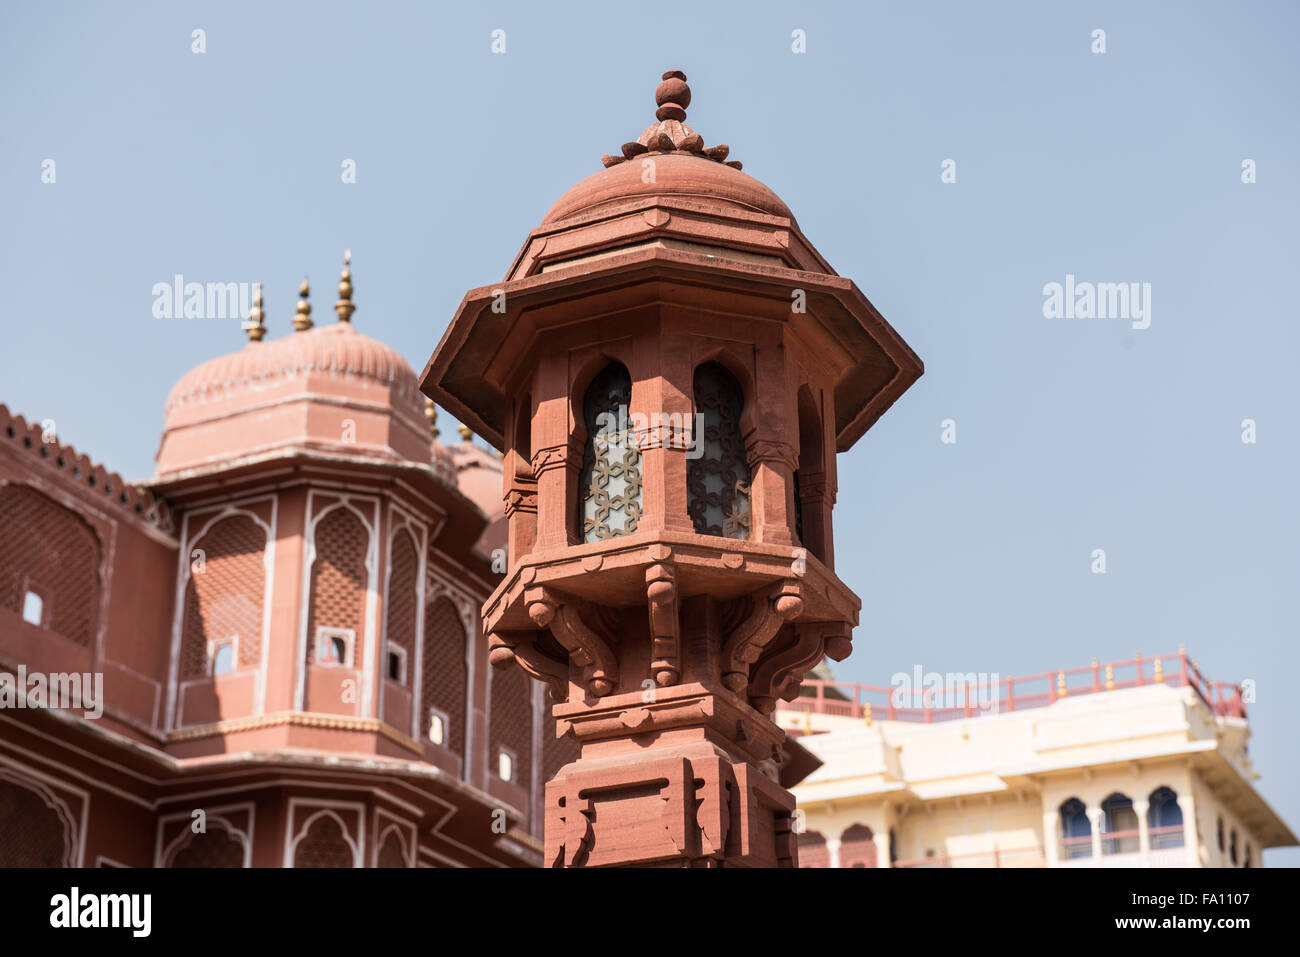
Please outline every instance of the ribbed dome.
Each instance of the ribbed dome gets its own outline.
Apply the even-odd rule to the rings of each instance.
[[[183,376],[170,393],[165,409],[163,436],[156,463],[159,474],[215,465],[245,456],[289,448],[325,451],[353,457],[431,463],[431,442],[414,371],[394,349],[356,331],[349,321],[294,332],[275,340],[250,343],[240,350],[205,362]]]
[[[757,179],[729,166],[687,152],[672,152],[646,155],[654,164],[654,181],[645,183],[641,156],[630,162],[622,162],[600,171],[574,185],[556,202],[543,219],[544,225],[597,209],[604,204],[633,197],[671,195],[691,198],[710,206],[735,209],[794,219],[788,207],[773,191]]]
[[[231,398],[243,392],[254,392],[288,377],[317,372],[368,379],[393,389],[395,398],[404,397],[414,408],[418,392],[416,375],[407,362],[392,348],[355,330],[350,323],[337,323],[291,334],[268,342],[251,342],[239,351],[204,362],[182,377],[171,391],[165,407],[169,416],[178,407],[220,398]]]

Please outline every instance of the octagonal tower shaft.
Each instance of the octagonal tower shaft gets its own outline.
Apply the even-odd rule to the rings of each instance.
[[[526,242],[504,283],[469,292],[425,370],[421,389],[503,451],[509,548],[506,577],[482,609],[493,665],[521,668],[548,686],[557,733],[581,750],[546,786],[546,862],[552,866],[796,866],[791,787],[818,763],[770,720],[777,700],[798,697],[802,676],[823,657],[846,658],[861,603],[834,574],[831,514],[837,485],[835,461],[921,373],[921,363],[851,281],[838,277],[807,240],[781,200],[683,122],[690,95],[683,74],[670,70],[656,92],[657,122],[561,199]]]

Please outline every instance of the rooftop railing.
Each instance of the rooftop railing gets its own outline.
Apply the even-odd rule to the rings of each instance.
[[[966,682],[967,675],[944,675],[944,688],[898,688],[811,679],[804,679],[802,696],[790,702],[778,702],[779,710],[877,720],[931,723],[1048,706],[1068,697],[1157,684],[1191,688],[1216,716],[1247,719],[1246,704],[1239,684],[1209,681],[1182,647],[1176,653],[1144,658],[1139,652],[1133,659],[1103,663],[1094,660],[1090,666],[993,680]]]

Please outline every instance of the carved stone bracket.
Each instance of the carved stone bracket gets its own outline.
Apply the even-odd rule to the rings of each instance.
[[[775,708],[776,699],[791,700],[798,696],[803,676],[831,649],[842,653],[836,661],[848,656],[840,643],[850,641],[845,635],[847,624],[840,622],[810,622],[795,624],[796,642],[789,647],[762,658],[754,670],[750,689],[752,705],[763,714],[771,715]]]
[[[513,663],[517,664],[530,676],[544,683],[552,700],[562,701],[567,699],[569,664],[538,650],[534,642],[535,633],[519,631],[493,632],[488,636],[489,662],[496,667],[506,667]]]
[[[677,683],[681,676],[680,651],[680,623],[678,593],[675,568],[672,564],[664,562],[649,567],[646,572],[649,623],[652,642],[651,655],[651,673],[658,687],[667,687]]]
[[[506,516],[510,516],[518,512],[531,513],[535,514],[537,510],[537,492],[534,484],[510,489],[506,494],[504,500],[505,504],[504,511]]]
[[[532,456],[530,463],[534,477],[540,477],[543,473],[552,469],[570,466],[577,468],[581,463],[581,449],[571,440],[565,444],[538,449]]]
[[[524,596],[529,616],[539,628],[548,628],[559,643],[569,653],[571,661],[583,669],[584,684],[589,692],[597,698],[611,694],[617,686],[619,674],[618,662],[605,637],[598,634],[583,621],[575,604],[565,597],[544,586],[534,586],[526,589]]]
[[[722,650],[722,679],[725,686],[734,693],[744,695],[749,685],[749,669],[761,656],[764,650],[785,623],[797,617],[803,611],[802,584],[795,580],[786,580],[759,594],[750,613],[728,635]]]
[[[754,439],[748,442],[747,455],[747,462],[753,470],[761,463],[769,463],[783,465],[791,471],[797,470],[799,463],[798,450],[789,442],[771,439]]]

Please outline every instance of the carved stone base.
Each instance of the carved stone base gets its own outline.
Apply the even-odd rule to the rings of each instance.
[[[797,850],[791,822],[796,802],[786,790],[746,762],[734,762],[702,740],[690,745],[580,760],[565,767],[546,787],[545,863],[553,867],[648,866],[682,866],[797,867]]]

